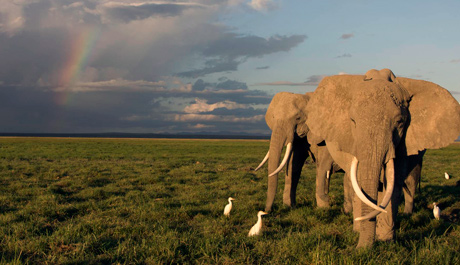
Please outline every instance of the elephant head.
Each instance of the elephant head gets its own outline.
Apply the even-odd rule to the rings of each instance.
[[[297,94],[286,92],[280,92],[274,96],[267,110],[265,118],[267,124],[272,131],[269,150],[263,161],[256,169],[257,171],[268,159],[268,173],[269,171],[267,198],[265,211],[270,211],[273,204],[277,188],[278,174],[286,164],[288,164],[286,177],[285,190],[283,197],[284,203],[289,206],[295,204],[295,195],[296,187],[300,173],[301,167],[308,154],[308,143],[305,137],[308,132],[308,128],[305,122],[307,117],[305,109],[311,93],[303,94]],[[279,166],[282,150],[286,145],[286,151],[283,160]]]
[[[309,138],[310,145],[324,140],[332,157],[345,171],[349,172],[354,191],[360,198],[358,207],[353,206],[354,211],[359,208],[355,222],[361,221],[358,247],[367,246],[373,243],[376,232],[376,215],[389,209],[384,210],[391,200],[395,174],[394,160],[401,156],[407,156],[429,148],[440,148],[446,146],[455,140],[460,132],[460,106],[447,90],[431,82],[406,78],[396,78],[388,68],[380,71],[372,70],[365,75],[344,75],[325,77],[311,96],[307,108],[307,125],[316,138]],[[384,174],[387,185],[385,197],[378,199],[378,191],[380,180]],[[381,200],[380,206],[375,204]],[[393,212],[387,216],[394,216]]]

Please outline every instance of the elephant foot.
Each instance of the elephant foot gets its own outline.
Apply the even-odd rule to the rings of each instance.
[[[380,219],[377,223],[375,239],[379,241],[390,241],[394,240],[395,236],[395,232],[393,228],[391,227],[394,227],[387,224],[383,224],[383,221],[385,220]]]
[[[395,237],[394,232],[395,231],[390,231],[386,233],[378,233],[377,231],[376,236],[376,240],[379,241],[387,242],[388,241],[393,241]]]
[[[316,196],[317,206],[319,208],[328,208],[330,207],[329,198],[329,197],[325,195],[323,196],[316,195],[318,196]]]
[[[283,200],[283,204],[288,207],[294,207],[296,203],[294,202],[296,201],[294,201],[289,198],[288,199],[284,198]]]
[[[291,196],[287,196],[283,197],[283,204],[288,207],[294,207],[296,202],[294,202],[296,201],[292,199]]]

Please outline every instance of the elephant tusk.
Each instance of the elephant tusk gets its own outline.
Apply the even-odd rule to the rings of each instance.
[[[326,178],[329,179],[330,175],[330,171],[328,170],[326,174]]]
[[[254,171],[257,171],[259,169],[265,164],[269,157],[269,150],[263,160],[259,165]]]
[[[387,170],[386,175],[387,179],[386,192],[384,197],[379,207],[386,208],[390,202],[394,188],[395,179],[394,166],[394,159],[392,159],[387,162]],[[355,218],[355,221],[358,221],[365,220],[373,218],[378,215],[381,212],[376,210],[366,215],[361,217]]]
[[[281,163],[277,169],[272,173],[268,176],[270,177],[275,175],[279,173],[285,165],[287,163],[288,159],[291,154],[292,150],[292,143],[288,143],[287,145],[285,154]]]
[[[386,210],[381,208],[375,204],[370,201],[364,194],[361,190],[358,184],[357,179],[357,168],[358,162],[357,158],[353,156],[351,165],[350,174],[352,185],[355,192],[360,199],[366,204],[372,208],[381,212],[387,213],[387,211]]]

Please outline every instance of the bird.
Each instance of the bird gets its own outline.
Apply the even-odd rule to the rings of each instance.
[[[229,196],[228,201],[229,203],[225,206],[224,211],[224,215],[228,217],[230,216],[230,212],[232,208],[232,202],[230,201],[235,200],[234,198],[230,197]]]
[[[446,171],[445,173],[444,176],[445,174],[445,179],[450,179],[450,177],[448,173]]]
[[[441,215],[441,211],[439,207],[437,206],[435,202],[433,204],[433,214],[436,220],[439,220]]]
[[[256,224],[251,228],[248,234],[249,238],[251,236],[260,235],[262,231],[262,225],[263,227],[262,220],[262,215],[265,215],[269,213],[263,211],[259,211],[257,215],[258,216],[258,220]]]

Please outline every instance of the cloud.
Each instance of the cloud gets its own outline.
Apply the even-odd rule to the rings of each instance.
[[[334,58],[349,58],[353,56],[349,53],[345,53],[336,57]]]
[[[260,11],[269,11],[278,8],[278,4],[274,2],[276,1],[270,0],[251,0],[251,2],[247,4],[255,10]]]
[[[298,83],[287,81],[273,81],[275,82],[257,83],[253,85],[260,86],[305,86],[310,85],[304,82]]]
[[[251,117],[226,116],[221,115],[205,114],[178,114],[174,116],[174,120],[176,121],[185,122],[199,122],[208,121],[232,123],[250,123],[263,121],[265,117],[265,115],[258,115]]]
[[[347,34],[342,34],[340,38],[341,39],[345,40],[348,39],[353,38],[354,36],[354,34],[352,33],[345,33]]]
[[[195,103],[188,106],[184,108],[184,112],[187,113],[192,113],[192,114],[204,112],[209,112],[219,108],[231,109],[244,108],[248,108],[248,106],[244,104],[239,104],[235,102],[229,101],[227,100],[222,102],[218,102],[213,104],[207,104],[207,100],[203,99],[196,98]]]
[[[451,63],[460,63],[460,59],[454,59],[449,62]]]
[[[208,125],[199,123],[197,124],[188,126],[193,129],[202,129],[209,128],[213,128],[216,126],[212,125]]]
[[[113,20],[118,20],[127,23],[134,20],[140,20],[148,18],[154,16],[161,16],[165,17],[172,16],[179,16],[185,11],[189,9],[198,8],[204,8],[204,6],[192,3],[148,3],[134,3],[128,4],[110,2],[104,5],[105,11],[109,18]]]
[[[265,70],[270,68],[270,66],[262,66],[260,67],[256,67],[256,70]]]
[[[207,74],[237,70],[238,65],[250,58],[259,58],[269,54],[280,52],[287,52],[301,43],[308,37],[305,35],[298,35],[284,36],[276,35],[268,38],[264,38],[252,35],[241,35],[229,32],[225,34],[221,37],[210,43],[200,52],[205,58],[212,58],[205,61],[205,67],[198,69],[178,73],[179,76],[188,77],[199,77]]]
[[[307,83],[311,85],[316,85],[314,86],[318,85],[323,78],[327,76],[325,75],[313,75],[309,77],[308,78],[306,82]]]
[[[217,80],[217,73],[235,72],[242,63],[276,53],[289,52],[307,39],[306,35],[274,35],[264,37],[253,34],[240,34],[238,30],[216,20],[220,16],[236,10],[240,12],[250,12],[248,2],[253,10],[268,12],[277,6],[275,1],[223,0],[154,1],[150,0],[81,0],[77,1],[37,0],[2,1],[0,8],[0,123],[4,132],[95,132],[108,131],[147,132],[176,131],[204,128],[233,131],[267,131],[263,116],[272,96],[265,91],[248,88],[247,83],[223,77]],[[258,70],[269,69],[267,65]]]
[[[278,81],[263,83],[259,83],[253,85],[260,86],[317,86],[321,80],[326,76],[324,75],[311,75],[307,80],[307,81],[299,83],[287,81]]]

